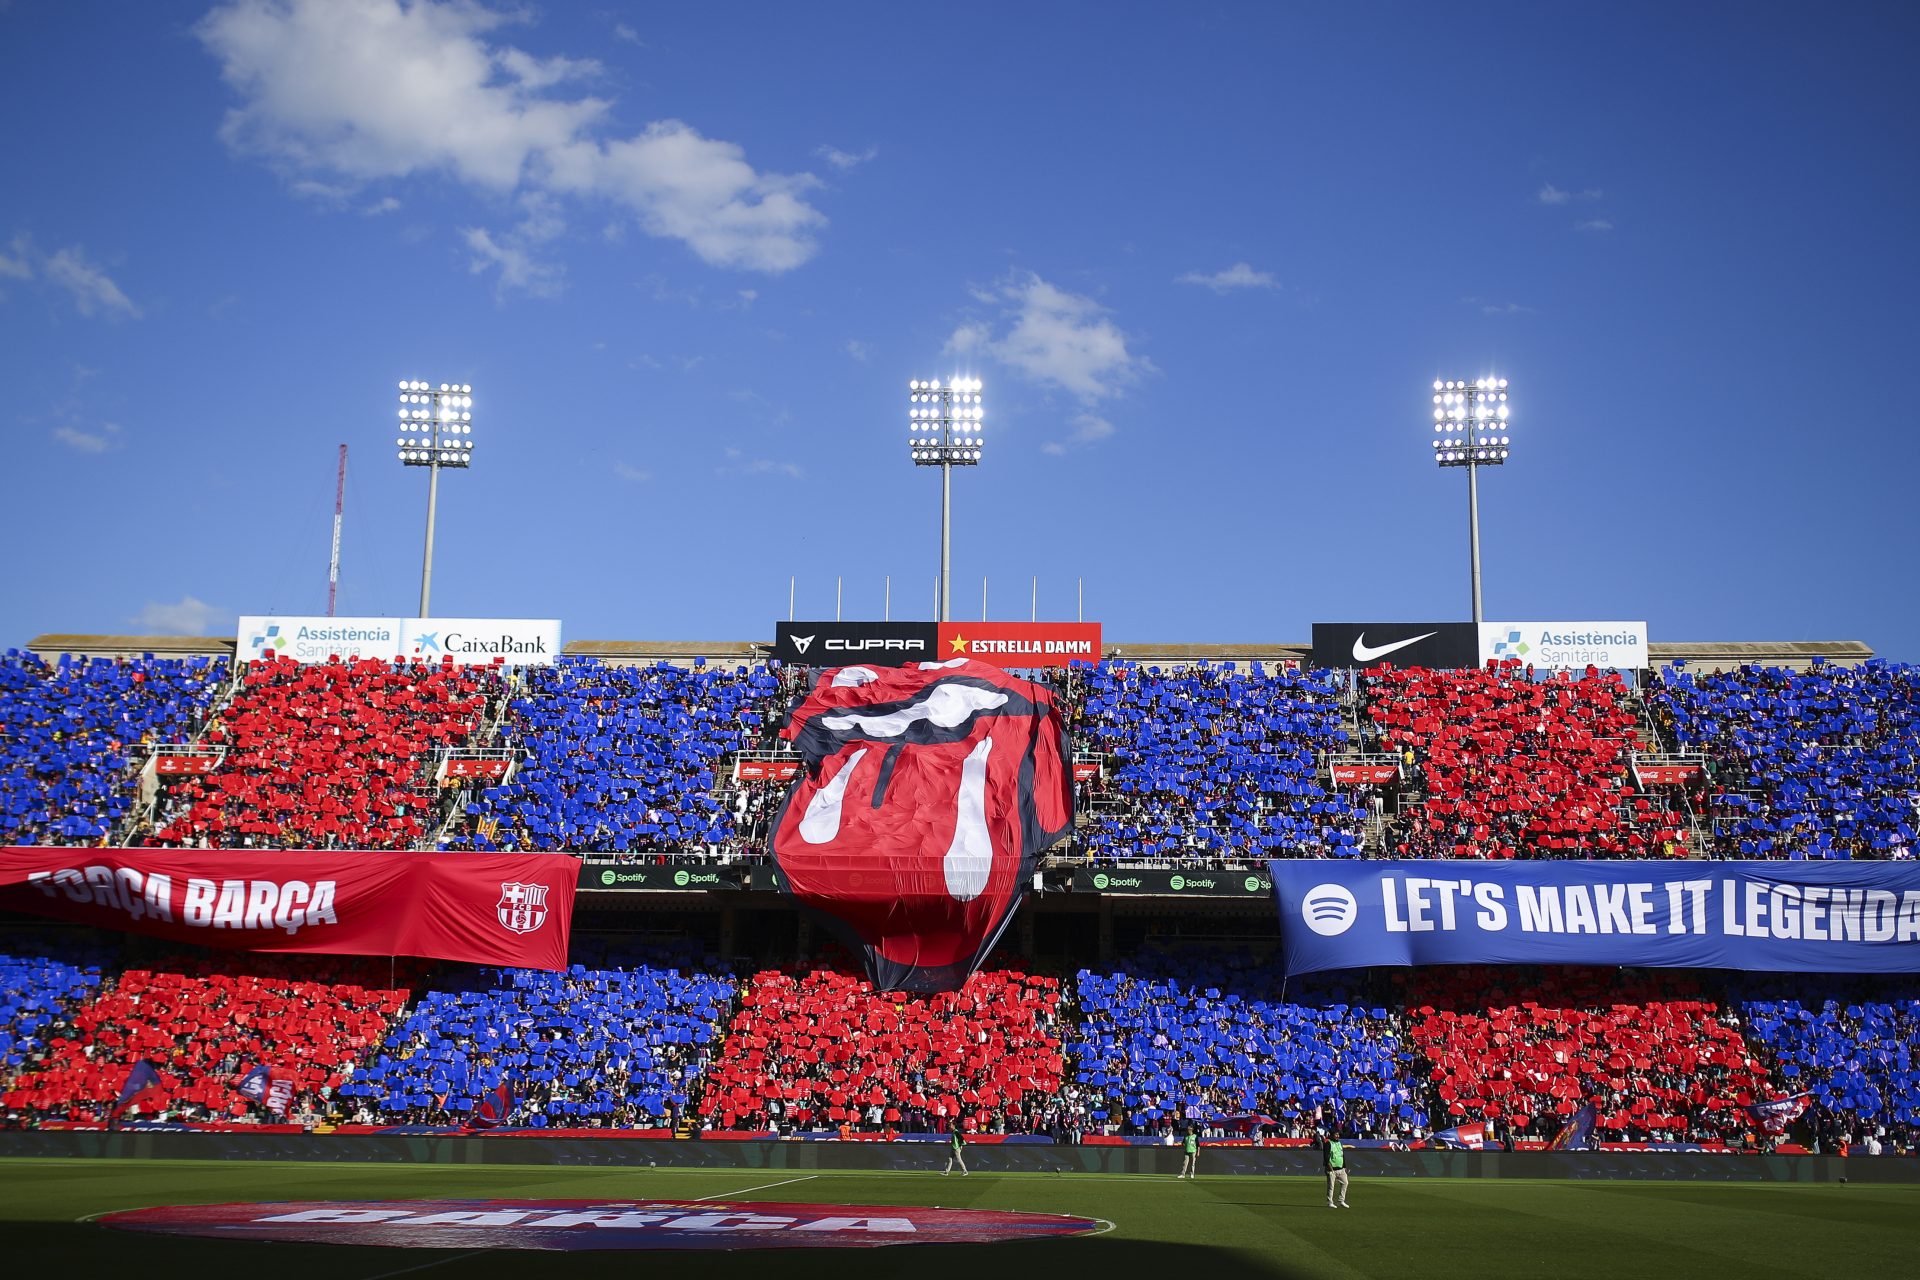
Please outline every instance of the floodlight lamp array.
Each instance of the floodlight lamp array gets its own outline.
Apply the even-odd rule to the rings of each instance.
[[[911,460],[917,465],[936,466],[977,465],[982,460],[984,420],[981,392],[984,386],[979,379],[958,377],[947,380],[910,380],[909,440]]]
[[[1432,399],[1432,444],[1436,463],[1442,467],[1502,465],[1510,455],[1508,379],[1495,377],[1485,377],[1474,380],[1434,380]]]
[[[471,386],[467,384],[431,384],[418,380],[403,380],[399,384],[398,434],[396,441],[398,456],[403,465],[463,469],[471,465],[473,451]]]

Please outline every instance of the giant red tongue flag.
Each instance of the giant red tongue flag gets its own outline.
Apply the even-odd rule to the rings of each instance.
[[[902,667],[849,667],[826,671],[781,732],[806,757],[807,769],[779,810],[771,844],[789,893],[864,959],[869,978],[880,990],[956,991],[979,966],[1012,917],[1039,854],[1066,834],[1072,822],[1071,779],[1062,722],[1049,690],[981,662],[957,659]]]
[[[117,849],[31,846],[0,849],[0,908],[44,914],[102,928],[140,932],[204,946],[240,950],[416,956],[550,970],[565,970],[578,860],[568,855],[389,852]]]

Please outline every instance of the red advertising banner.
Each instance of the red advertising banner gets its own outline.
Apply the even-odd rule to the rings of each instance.
[[[1075,782],[1085,782],[1094,780],[1099,776],[1100,766],[1097,761],[1087,761],[1077,760],[1072,762],[1072,777]]]
[[[445,776],[449,778],[469,778],[497,780],[506,777],[511,761],[501,758],[453,758],[446,761]]]
[[[562,854],[330,852],[9,847],[0,850],[0,908],[46,915],[95,927],[149,934],[184,943],[234,950],[412,956],[558,971],[566,969],[578,860]]]
[[[1350,765],[1336,764],[1331,767],[1332,780],[1339,785],[1384,784],[1395,781],[1400,773],[1397,765]]]
[[[155,757],[154,762],[156,774],[167,776],[209,774],[217,770],[221,762],[220,756],[209,754],[177,755],[162,754]]]
[[[1684,784],[1705,775],[1703,768],[1696,765],[1639,765],[1636,770],[1643,785]]]
[[[1062,667],[1076,661],[1094,663],[1101,657],[1101,626],[1097,623],[947,623],[938,625],[937,659],[970,658],[1005,668]]]
[[[791,781],[799,775],[802,764],[797,760],[760,761],[750,760],[738,760],[735,765],[735,781],[753,781],[766,780]]]

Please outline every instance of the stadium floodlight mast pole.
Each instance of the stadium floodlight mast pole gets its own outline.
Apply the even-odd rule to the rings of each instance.
[[[419,615],[422,619],[430,616],[430,596],[438,478],[441,468],[468,468],[472,460],[471,385],[438,383],[437,388],[421,380],[403,380],[399,384],[399,414],[398,457],[404,466],[428,468],[430,472]]]
[[[1503,465],[1510,453],[1508,383],[1507,378],[1485,377],[1474,380],[1434,380],[1433,385],[1433,448],[1436,463],[1442,467],[1465,467],[1468,479],[1472,621],[1477,626],[1483,621],[1477,475],[1479,467]]]
[[[915,466],[940,466],[942,477],[940,570],[936,601],[937,622],[950,620],[951,476],[953,466],[978,466],[982,456],[983,411],[981,407],[982,383],[976,378],[957,377],[947,380],[910,380],[910,454]]]

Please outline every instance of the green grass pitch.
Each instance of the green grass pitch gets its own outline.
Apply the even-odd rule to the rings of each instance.
[[[1913,1275],[1920,1266],[1920,1186],[1353,1178],[1350,1212],[1329,1211],[1318,1179],[1204,1176],[1195,1181],[1115,1175],[867,1173],[162,1161],[0,1160],[0,1253],[10,1275],[67,1278],[193,1276],[209,1280],[373,1280],[377,1277],[630,1277],[647,1273],[712,1277],[865,1276],[1082,1279],[1228,1280],[1232,1277],[1618,1277],[1699,1275],[1741,1277]],[[1069,1213],[1110,1220],[1115,1230],[1102,1236],[986,1245],[736,1253],[459,1252],[163,1238],[110,1231],[83,1220],[113,1210],[168,1204],[297,1199],[387,1199],[498,1196],[629,1199],[652,1197],[923,1205]]]

